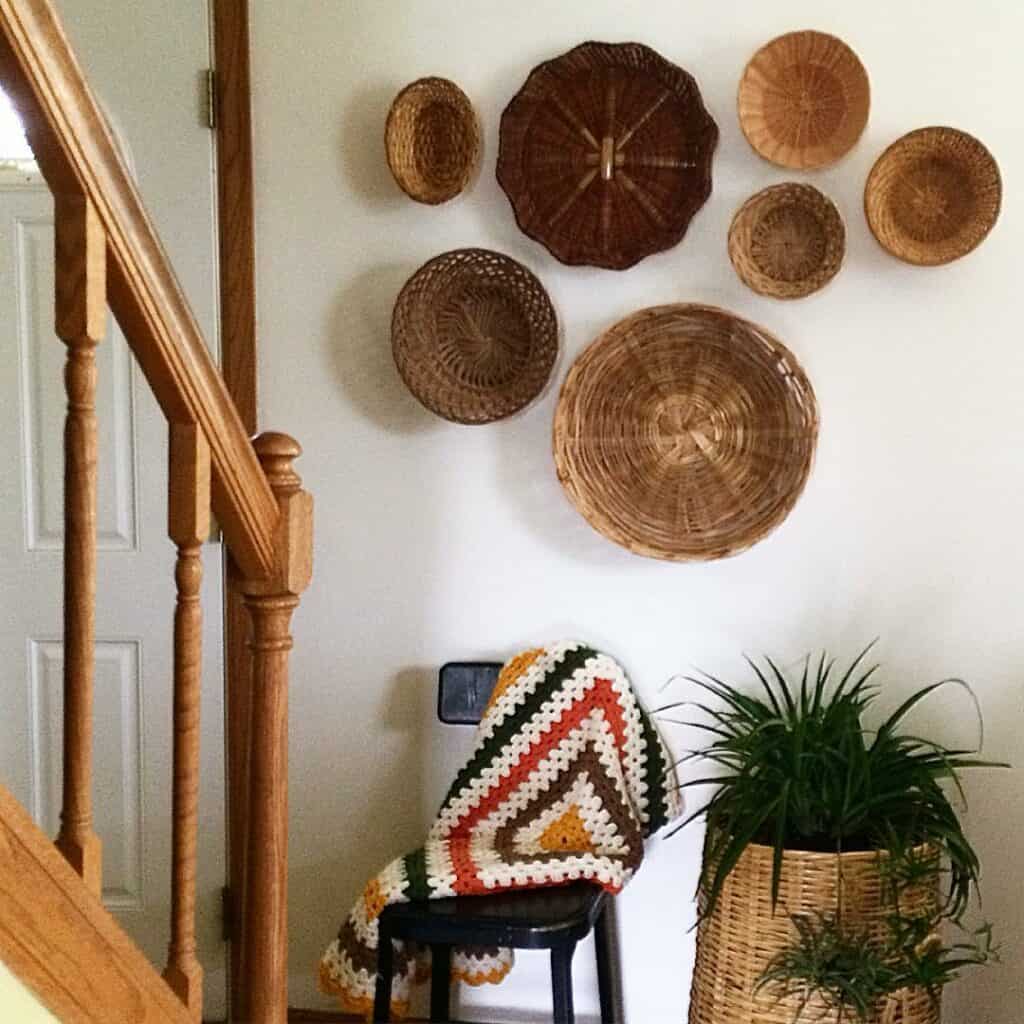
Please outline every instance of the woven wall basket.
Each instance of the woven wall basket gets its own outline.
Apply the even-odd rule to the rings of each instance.
[[[820,289],[839,272],[845,253],[845,228],[838,210],[830,199],[812,186],[798,183],[785,183],[764,189],[747,200],[733,218],[728,237],[728,251],[734,267],[741,280],[757,293],[777,298],[800,298]]]
[[[837,1014],[815,998],[799,1013],[801,997],[780,998],[767,987],[755,995],[756,984],[768,964],[796,936],[791,914],[835,913],[841,901],[842,921],[852,929],[885,939],[887,917],[892,911],[880,866],[886,855],[873,852],[834,854],[789,851],[784,854],[779,905],[773,915],[771,906],[772,848],[751,844],[727,878],[713,912],[704,918],[705,897],[700,897],[702,920],[698,927],[696,963],[691,990],[688,1024],[840,1024]],[[883,1002],[871,1024],[940,1024],[940,1010],[924,990],[906,988]],[[901,893],[901,911],[908,916],[929,911],[937,903],[939,875],[930,883],[922,882]]]
[[[644,45],[588,42],[534,69],[502,115],[497,176],[512,205],[519,227],[562,262],[624,270],[650,254],[675,246],[711,192],[711,163],[719,129],[705,108],[694,77]]]
[[[467,96],[456,84],[444,78],[426,77],[407,85],[393,101],[386,121],[385,142],[388,163],[397,184],[413,200],[434,205],[447,201],[460,193],[468,183],[480,158],[481,136],[476,115]]]
[[[896,257],[914,265],[937,265],[951,262],[971,252],[984,240],[999,216],[1002,194],[1001,176],[995,159],[982,143],[966,133],[949,127],[929,127],[910,132],[888,147],[874,165],[865,187],[865,210],[869,226],[880,244]]]
[[[764,329],[717,308],[680,303],[643,310],[616,324],[587,348],[572,366],[561,391],[554,424],[554,452],[558,477],[581,514],[600,533],[636,554],[677,561],[721,558],[748,548],[784,520],[800,495],[811,468],[818,430],[817,406],[811,385],[793,355]]]
[[[437,256],[417,271],[404,286],[395,305],[392,322],[392,347],[397,368],[407,386],[423,405],[443,418],[459,423],[480,424],[504,418],[524,407],[542,391],[549,378],[557,354],[558,330],[554,309],[543,286],[531,272],[510,257],[484,249],[460,249]]]
[[[739,86],[738,111],[742,131],[755,151],[771,162],[792,169],[812,169],[832,164],[846,154],[857,142],[866,126],[870,104],[870,88],[867,73],[854,51],[841,40],[829,34],[810,30],[789,33],[774,39],[757,51],[744,70]]]

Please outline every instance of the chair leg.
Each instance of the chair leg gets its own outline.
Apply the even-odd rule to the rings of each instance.
[[[574,1024],[572,977],[571,965],[576,943],[568,942],[551,949],[551,966],[553,1001],[553,1024]]]
[[[373,1016],[373,1022],[388,1022],[390,1018],[390,1010],[393,968],[393,945],[389,931],[381,928],[379,932],[378,946],[377,972]]]
[[[616,991],[615,966],[613,962],[614,935],[613,924],[607,901],[597,921],[594,930],[600,1006],[601,1024],[618,1024],[618,1010],[619,1002]]]
[[[431,947],[432,966],[431,971],[430,1022],[450,1022],[450,991],[452,946],[434,943]]]

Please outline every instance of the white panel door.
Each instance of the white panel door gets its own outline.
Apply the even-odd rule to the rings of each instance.
[[[171,837],[173,546],[167,538],[167,427],[119,331],[111,320],[97,355],[99,444],[97,641],[94,722],[94,815],[103,847],[103,899],[151,960],[162,969],[169,940]],[[0,694],[0,777],[52,836],[58,829],[61,798],[62,645],[61,634],[63,363],[66,349],[54,336],[53,206],[46,185],[10,173],[0,184],[0,448]],[[207,337],[216,348],[216,280],[212,135],[201,119],[199,81],[210,60],[206,0],[159,1],[63,0],[58,7],[88,76],[129,150],[141,190]],[[220,891],[225,875],[220,548],[210,543],[204,549],[204,678],[197,920],[200,958],[206,971],[206,1017],[225,1016],[225,949],[220,938]]]

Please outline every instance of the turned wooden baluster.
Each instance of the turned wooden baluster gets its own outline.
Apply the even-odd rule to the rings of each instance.
[[[96,896],[101,894],[101,843],[93,828],[91,792],[92,774],[92,719],[95,643],[97,444],[95,349],[104,334],[106,318],[106,238],[94,206],[82,196],[55,195],[56,332],[67,347],[65,382],[68,403],[64,439],[64,641],[63,802],[57,846]]]
[[[249,765],[249,822],[244,874],[241,966],[244,1003],[235,1009],[244,1024],[281,1024],[287,1017],[287,757],[288,657],[291,649],[290,620],[300,596],[310,582],[312,561],[312,497],[301,489],[301,480],[291,465],[302,450],[298,443],[284,434],[263,433],[253,443],[281,511],[276,533],[277,566],[269,578],[257,581],[235,578],[232,585],[243,594],[252,622],[252,678]]]
[[[175,573],[177,600],[174,618],[174,720],[173,779],[172,926],[168,962],[163,976],[188,1009],[196,1024],[201,1021],[203,971],[196,954],[195,919],[196,867],[200,757],[200,714],[202,613],[200,595],[202,576],[201,546],[210,532],[210,449],[200,428],[194,424],[171,424],[169,440],[169,536],[178,548]]]

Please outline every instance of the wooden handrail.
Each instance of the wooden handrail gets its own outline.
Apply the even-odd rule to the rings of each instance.
[[[222,379],[217,370],[103,114],[84,77],[50,0],[0,0],[0,81],[22,119],[28,139],[43,174],[55,195],[81,195],[93,205],[107,238],[110,305],[169,422],[199,424],[209,444],[213,474],[213,506],[234,559],[247,578],[266,578],[275,568],[274,546],[278,507]]]

